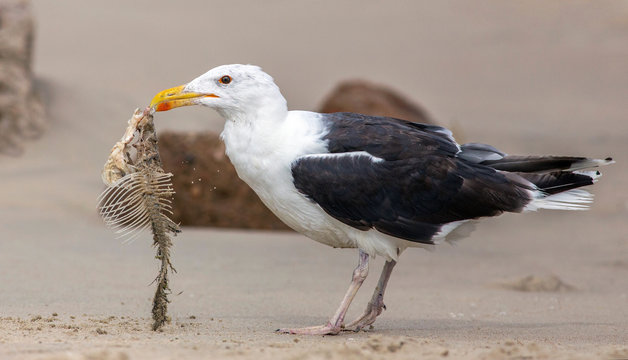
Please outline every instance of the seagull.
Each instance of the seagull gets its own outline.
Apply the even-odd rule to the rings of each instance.
[[[589,169],[612,163],[612,158],[600,159],[564,156],[510,156],[489,145],[476,143],[458,145],[449,129],[439,126],[416,123],[394,118],[370,116],[354,113],[320,113],[305,111],[289,111],[286,101],[272,77],[256,66],[233,64],[216,67],[186,84],[159,92],[151,101],[150,108],[158,112],[189,105],[202,105],[215,110],[226,120],[220,136],[239,177],[248,184],[271,211],[292,229],[318,242],[337,248],[358,248],[358,261],[349,287],[337,310],[326,324],[314,327],[279,329],[281,333],[318,335],[339,334],[343,329],[358,331],[372,324],[385,308],[383,300],[388,281],[401,253],[409,247],[433,248],[437,244],[466,236],[478,218],[496,216],[505,212],[522,212],[543,209],[568,210],[586,210],[593,196],[579,187],[593,184],[601,174]],[[369,272],[369,259],[378,255],[386,261],[372,297],[362,315],[345,326],[345,313]]]

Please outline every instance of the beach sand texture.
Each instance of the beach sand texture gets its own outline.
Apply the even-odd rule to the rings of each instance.
[[[39,140],[29,142],[22,158],[0,157],[0,359],[6,359],[272,359],[613,359],[628,358],[628,15],[626,2],[501,1],[395,2],[330,1],[304,2],[120,1],[38,0],[32,2],[38,24],[33,67],[48,101],[49,129]],[[357,250],[333,250],[294,233],[187,228],[174,239],[171,322],[160,332],[150,331],[150,310],[157,265],[149,234],[123,246],[97,217],[96,198],[103,189],[99,173],[112,145],[121,137],[130,113],[162,89],[184,83],[216,65],[240,62],[260,65],[275,78],[292,109],[313,110],[340,79],[361,78],[396,88],[427,108],[438,123],[453,127],[459,140],[489,143],[511,154],[549,154],[612,157],[618,162],[601,170],[605,174],[592,189],[596,200],[590,212],[543,212],[520,215],[506,215],[482,222],[472,236],[452,246],[442,245],[434,253],[412,248],[404,253],[393,274],[385,300],[388,308],[370,331],[322,337],[276,335],[277,327],[320,325],[333,313],[345,290],[357,260]],[[222,120],[205,108],[184,108],[155,116],[157,130],[221,130]],[[378,257],[347,318],[359,316],[370,297],[383,262]]]

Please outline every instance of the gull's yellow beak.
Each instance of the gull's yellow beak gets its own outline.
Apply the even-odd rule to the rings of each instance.
[[[186,85],[182,85],[173,88],[167,89],[158,93],[152,100],[150,104],[150,108],[154,108],[157,111],[166,111],[178,107],[197,104],[196,99],[204,97],[211,97],[218,98],[218,96],[214,94],[207,94],[191,92],[182,92]]]

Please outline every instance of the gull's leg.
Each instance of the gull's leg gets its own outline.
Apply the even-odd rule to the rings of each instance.
[[[333,335],[338,334],[341,330],[345,315],[352,301],[358,290],[368,275],[368,265],[369,255],[361,250],[359,252],[359,260],[358,265],[353,272],[352,281],[339,307],[327,324],[319,326],[291,329],[277,329],[278,332],[294,334],[317,335]]]
[[[377,316],[381,314],[382,310],[386,309],[383,298],[386,287],[392,271],[397,262],[393,260],[390,260],[385,263],[378,283],[372,298],[368,304],[366,309],[362,316],[345,327],[350,330],[359,331],[363,328],[374,323]]]

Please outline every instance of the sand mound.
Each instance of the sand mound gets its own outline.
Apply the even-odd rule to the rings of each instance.
[[[340,83],[329,93],[318,111],[325,113],[342,112],[352,112],[378,116],[388,116],[407,120],[415,122],[432,124],[434,123],[426,111],[420,106],[414,103],[405,96],[390,88],[372,83],[362,80],[348,80]]]
[[[573,286],[565,283],[561,279],[554,275],[537,276],[535,275],[529,275],[522,278],[505,282],[497,283],[496,285],[502,288],[525,292],[562,292],[571,291],[577,289]]]

